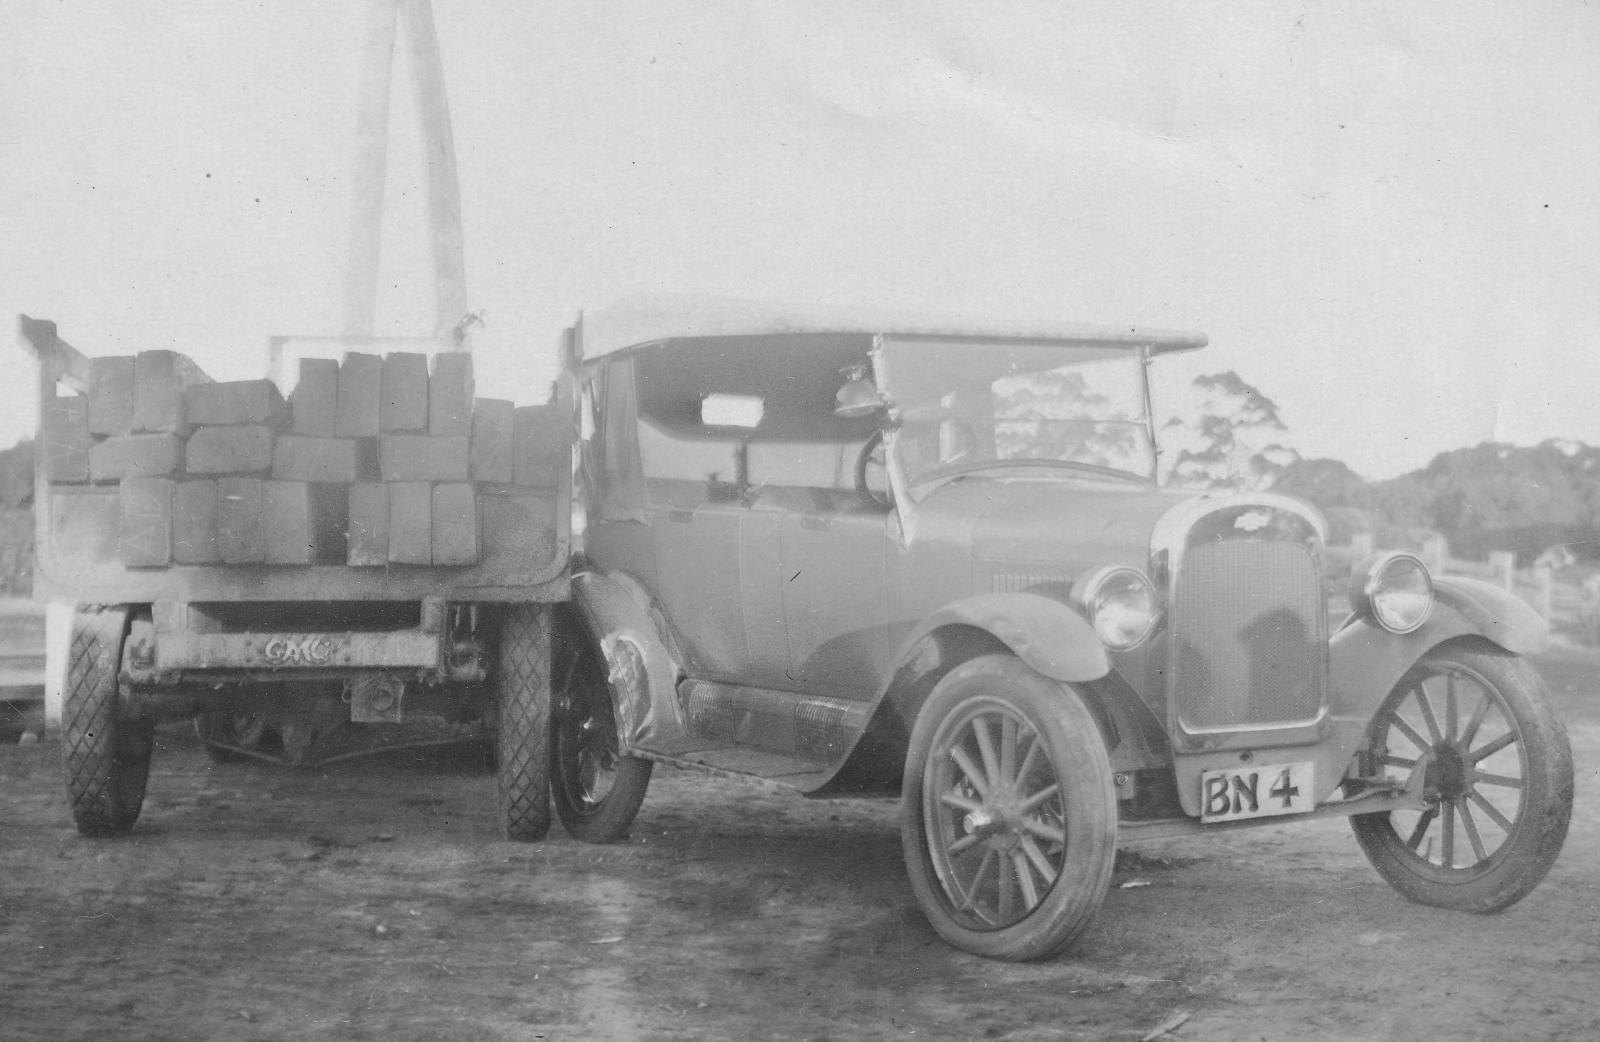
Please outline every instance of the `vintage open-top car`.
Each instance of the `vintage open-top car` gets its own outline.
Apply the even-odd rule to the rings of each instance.
[[[967,951],[1008,959],[1044,958],[1069,946],[1094,914],[1110,881],[1118,841],[1335,815],[1347,817],[1377,871],[1411,900],[1475,912],[1502,910],[1536,887],[1563,844],[1574,790],[1570,750],[1534,669],[1520,657],[1547,645],[1543,620],[1506,592],[1480,581],[1432,576],[1417,557],[1392,552],[1359,565],[1335,622],[1324,581],[1324,523],[1312,507],[1276,494],[1188,494],[1162,488],[1147,368],[1161,354],[1203,347],[1202,335],[1122,328],[932,320],[804,307],[655,302],[585,316],[569,339],[581,376],[581,501],[587,513],[573,593],[555,628],[550,779],[556,812],[573,834],[597,842],[622,837],[639,808],[655,761],[770,779],[811,795],[900,794],[905,862],[917,900],[937,933]]]

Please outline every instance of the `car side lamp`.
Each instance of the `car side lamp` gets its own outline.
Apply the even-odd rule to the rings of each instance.
[[[867,367],[862,364],[854,364],[841,370],[847,381],[836,394],[835,416],[850,420],[871,415],[884,406],[883,400],[871,378],[867,374]]]

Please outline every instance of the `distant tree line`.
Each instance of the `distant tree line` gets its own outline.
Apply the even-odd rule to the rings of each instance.
[[[1191,409],[1168,423],[1168,481],[1190,487],[1271,489],[1311,501],[1327,514],[1333,543],[1347,542],[1354,531],[1372,531],[1380,546],[1408,546],[1428,531],[1444,534],[1454,556],[1481,559],[1492,551],[1510,551],[1525,565],[1551,546],[1565,545],[1577,559],[1600,560],[1600,448],[1556,438],[1528,448],[1493,442],[1441,453],[1422,469],[1382,481],[1367,481],[1337,459],[1302,457],[1279,440],[1288,431],[1271,399],[1232,372],[1198,377],[1193,383]]]

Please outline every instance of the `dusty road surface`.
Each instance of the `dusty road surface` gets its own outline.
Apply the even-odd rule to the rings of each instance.
[[[1224,838],[1153,842],[1126,850],[1104,910],[1073,954],[1049,963],[1013,966],[962,955],[938,941],[915,909],[903,872],[891,803],[818,803],[738,783],[660,771],[629,841],[612,847],[582,846],[556,831],[541,845],[511,845],[496,838],[491,777],[473,752],[350,762],[307,772],[250,764],[215,766],[184,734],[167,734],[157,752],[145,814],[131,838],[90,842],[73,832],[62,793],[57,742],[0,746],[0,1036],[7,1039],[742,1040],[786,1039],[1139,1040],[1161,1029],[1169,1040],[1594,1040],[1600,1031],[1600,657],[1567,650],[1540,661],[1574,740],[1579,796],[1569,843],[1544,886],[1507,913],[1483,918],[1410,906],[1369,869],[1343,822],[1274,827]]]

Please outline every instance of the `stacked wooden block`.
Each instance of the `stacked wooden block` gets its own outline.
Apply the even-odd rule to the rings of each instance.
[[[48,404],[43,430],[46,471],[52,484],[117,485],[120,511],[119,555],[127,567],[227,564],[472,565],[483,559],[486,540],[514,547],[540,512],[533,489],[555,485],[566,460],[566,437],[550,406],[515,408],[510,401],[476,398],[471,358],[467,354],[347,353],[342,360],[304,359],[289,399],[269,380],[213,382],[188,359],[167,350],[91,360],[88,394],[58,397]]]

